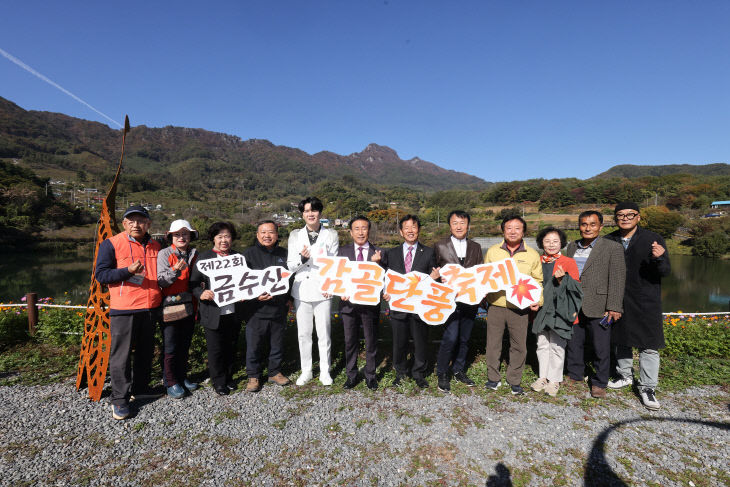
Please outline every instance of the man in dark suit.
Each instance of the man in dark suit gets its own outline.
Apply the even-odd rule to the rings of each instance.
[[[438,387],[441,392],[450,393],[449,365],[453,358],[452,371],[455,379],[472,388],[476,384],[466,375],[465,366],[468,344],[477,311],[479,305],[468,305],[464,303],[457,303],[457,308],[447,319],[438,354],[437,365]],[[434,248],[436,256],[437,265],[439,269],[446,264],[458,264],[465,268],[472,267],[482,263],[483,257],[481,246],[477,243],[467,238],[470,221],[470,216],[466,211],[454,210],[449,214],[448,219],[451,235],[437,242]]]
[[[626,269],[622,244],[600,237],[600,232],[603,226],[603,218],[600,212],[590,210],[579,214],[579,226],[581,239],[568,244],[566,255],[574,259],[578,267],[583,295],[583,301],[578,323],[573,328],[573,336],[568,342],[566,350],[566,367],[569,379],[575,382],[582,382],[584,375],[584,344],[587,335],[592,341],[595,355],[594,367],[595,373],[591,380],[591,395],[596,398],[605,398],[610,371],[611,324],[621,318],[623,310],[623,303]]]
[[[344,330],[346,367],[347,379],[344,385],[345,390],[354,388],[358,381],[358,372],[357,361],[359,353],[359,330],[362,325],[365,340],[366,362],[364,373],[367,387],[372,390],[377,390],[376,365],[378,325],[380,317],[380,304],[372,306],[350,303],[347,297],[342,297],[340,304],[340,313],[342,317]],[[353,239],[353,244],[340,246],[338,250],[338,256],[345,257],[353,261],[367,261],[371,260],[377,262],[381,261],[381,250],[369,242],[369,235],[371,223],[365,216],[357,216],[349,222],[350,233]]]
[[[428,327],[416,314],[399,312],[391,312],[390,320],[393,333],[393,365],[396,372],[396,378],[392,384],[397,387],[408,374],[407,361],[407,354],[409,338],[413,338],[414,346],[414,358],[411,374],[419,388],[428,388],[428,383],[425,378],[427,369],[428,335]],[[404,240],[403,245],[388,250],[383,257],[381,264],[386,268],[402,274],[414,271],[430,274],[433,279],[438,278],[435,254],[432,249],[421,244],[418,240],[420,229],[420,221],[416,215],[405,215],[399,222],[399,231]],[[390,296],[384,295],[385,300],[389,300]]]

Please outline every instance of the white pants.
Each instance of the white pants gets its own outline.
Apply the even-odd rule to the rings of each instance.
[[[331,299],[312,302],[301,301],[295,298],[295,302],[300,358],[302,373],[312,372],[312,341],[313,325],[316,325],[320,362],[320,374],[329,373],[331,341]]]
[[[566,340],[560,337],[557,333],[550,329],[546,329],[537,335],[537,350],[536,352],[539,363],[539,378],[546,378],[551,382],[561,382],[563,379],[563,371],[565,355]]]

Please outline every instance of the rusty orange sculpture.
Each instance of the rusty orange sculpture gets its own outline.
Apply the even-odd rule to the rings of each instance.
[[[97,225],[97,231],[89,294],[85,316],[84,329],[79,362],[77,368],[77,377],[76,384],[77,390],[86,382],[90,399],[97,402],[101,396],[107,372],[111,341],[109,310],[110,300],[109,290],[95,279],[96,260],[101,242],[119,232],[115,216],[115,198],[122,167],[126,135],[130,129],[128,117],[126,115],[122,138],[122,149],[119,163],[114,180],[103,203],[100,218]]]

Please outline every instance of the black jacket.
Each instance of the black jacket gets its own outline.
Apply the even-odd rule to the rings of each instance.
[[[380,312],[380,303],[371,306],[367,305],[354,304],[349,301],[344,301],[340,300],[340,314],[352,314],[356,312],[365,313],[371,313],[379,316]],[[342,257],[346,257],[350,260],[354,261],[358,260],[355,254],[355,247],[353,243],[349,243],[338,248],[338,256]],[[370,259],[376,251],[380,251],[382,260],[385,253],[382,249],[368,242],[368,248],[367,255],[363,255],[366,261],[370,261]]]
[[[273,266],[279,266],[287,268],[287,250],[280,247],[276,244],[272,249],[268,249],[262,245],[257,241],[254,245],[244,250],[242,253],[246,260],[247,266],[251,269],[260,270]],[[288,302],[290,298],[290,292],[275,296],[271,300],[265,301],[259,301],[256,299],[249,300],[245,302],[245,318],[248,319],[253,316],[263,319],[282,319],[286,317],[288,310]]]
[[[612,340],[614,344],[640,348],[659,349],[665,347],[663,328],[661,297],[661,278],[670,274],[670,263],[667,251],[658,260],[651,255],[651,245],[655,241],[666,249],[665,241],[660,235],[638,226],[624,253],[626,265],[626,278],[622,318],[612,325]],[[620,233],[618,229],[604,238],[621,243]]]
[[[411,270],[421,272],[429,275],[436,266],[436,258],[434,250],[430,247],[425,246],[417,242]],[[402,244],[394,248],[387,250],[381,259],[381,264],[386,270],[390,269],[401,274],[405,274],[405,265],[403,253],[403,248]],[[392,311],[391,316],[397,318],[402,319],[412,314],[407,313]]]
[[[191,292],[195,298],[199,300],[199,306],[200,322],[203,327],[214,330],[218,329],[220,316],[220,309],[213,300],[200,300],[200,297],[203,291],[211,288],[208,277],[199,271],[196,264],[192,271],[189,284]],[[236,321],[241,322],[244,318],[244,303],[239,301],[235,303],[235,307]],[[201,253],[198,262],[210,259],[217,258],[217,254],[212,250],[208,250]],[[231,250],[230,254],[237,254],[238,252]]]

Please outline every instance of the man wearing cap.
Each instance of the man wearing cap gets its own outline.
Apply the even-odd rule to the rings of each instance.
[[[125,231],[102,242],[99,247],[96,264],[95,277],[99,283],[108,285],[110,295],[110,319],[111,343],[109,365],[112,389],[110,400],[114,419],[122,420],[130,415],[129,404],[130,396],[145,391],[149,385],[151,364],[153,353],[155,325],[163,295],[157,283],[157,259],[161,244],[151,239],[148,231],[151,223],[149,213],[142,206],[131,206],[125,211],[122,223]]]
[[[189,288],[190,275],[198,256],[196,249],[190,246],[191,241],[198,239],[198,233],[188,221],[180,219],[173,221],[167,234],[167,239],[170,245],[159,252],[157,262],[157,279],[163,294],[163,317],[160,324],[163,338],[163,376],[168,395],[175,399],[180,399],[189,391],[197,390],[198,384],[187,380],[187,370],[189,351],[194,329],[194,300]]]
[[[638,205],[633,202],[624,202],[617,205],[614,212],[614,217],[619,229],[605,237],[623,245],[626,264],[626,282],[623,302],[624,312],[620,319],[611,327],[611,336],[617,364],[616,379],[608,383],[609,388],[617,389],[633,384],[633,361],[632,348],[639,348],[639,375],[638,388],[642,402],[647,409],[658,410],[660,405],[655,396],[655,390],[658,384],[658,376],[660,361],[658,350],[665,347],[663,330],[661,298],[661,278],[670,274],[670,263],[664,240],[660,235],[639,226],[641,218]]]

